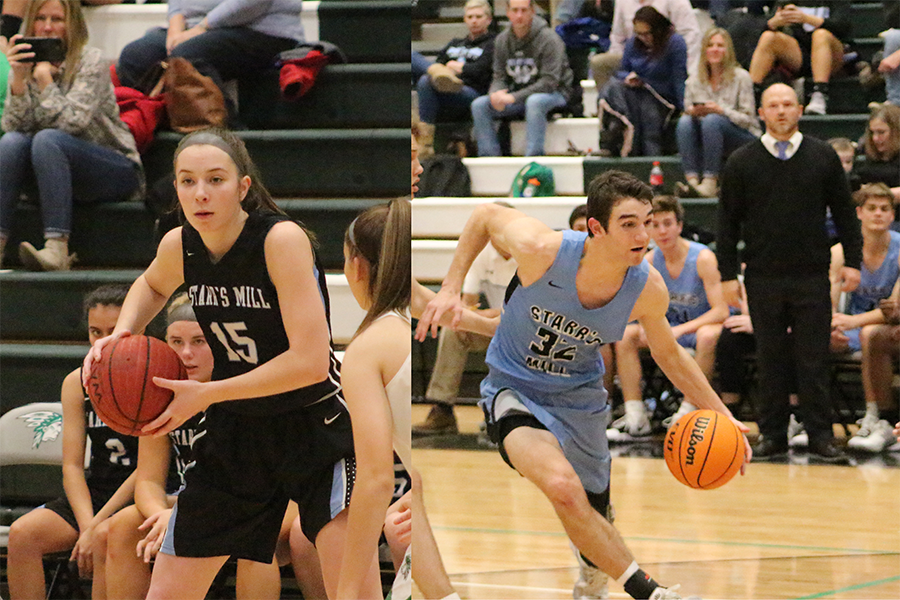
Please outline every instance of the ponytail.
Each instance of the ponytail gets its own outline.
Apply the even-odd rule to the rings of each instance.
[[[380,205],[363,212],[348,228],[345,240],[351,256],[364,258],[370,266],[368,287],[371,303],[367,313],[354,336],[358,336],[382,314],[392,311],[406,311],[410,303],[411,277],[411,203],[402,197],[386,205]]]

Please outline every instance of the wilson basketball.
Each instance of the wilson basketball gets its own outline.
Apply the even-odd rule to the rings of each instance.
[[[743,463],[745,448],[743,435],[736,425],[722,414],[712,410],[698,410],[685,415],[670,427],[665,437],[664,454],[667,467],[680,483],[696,489],[713,489],[724,485],[738,473]]]
[[[100,359],[94,363],[89,380],[88,393],[94,409],[103,422],[116,431],[125,435],[142,436],[141,428],[159,416],[173,399],[173,391],[154,385],[153,376],[169,379],[186,379],[186,371],[179,357],[167,344],[156,338],[140,335],[117,338],[105,346]]]

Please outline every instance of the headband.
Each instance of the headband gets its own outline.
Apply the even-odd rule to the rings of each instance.
[[[179,145],[173,160],[177,160],[177,158],[184,149],[190,146],[197,145],[210,145],[218,148],[227,154],[232,160],[236,166],[240,164],[236,157],[234,149],[221,137],[211,131],[206,130],[192,133],[185,137]]]

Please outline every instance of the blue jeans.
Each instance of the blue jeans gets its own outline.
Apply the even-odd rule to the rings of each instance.
[[[44,129],[33,135],[14,131],[6,133],[0,140],[0,206],[0,234],[7,236],[12,228],[14,212],[23,185],[32,174],[37,181],[44,232],[47,237],[65,236],[71,232],[73,201],[86,204],[127,200],[140,186],[139,167],[122,154],[55,129]]]
[[[430,77],[426,74],[418,78],[417,89],[420,118],[424,123],[435,124],[440,106],[463,111],[468,110],[473,100],[479,96],[478,92],[469,86],[464,86],[458,93],[439,93],[431,84]]]
[[[900,68],[885,74],[886,90],[887,101],[896,106],[900,106]],[[885,36],[884,49],[884,56],[888,56],[900,49],[900,29],[889,29]]]
[[[411,64],[413,81],[418,81],[422,76],[426,74],[428,67],[430,67],[433,62],[414,50],[411,54]]]
[[[500,156],[501,151],[494,120],[501,117],[525,115],[526,127],[526,156],[543,156],[548,111],[566,105],[566,99],[559,91],[550,93],[533,93],[527,97],[524,103],[518,102],[508,105],[501,111],[495,110],[491,105],[489,95],[478,97],[470,104],[479,156]]]
[[[730,152],[738,147],[755,139],[754,135],[747,130],[731,122],[727,117],[717,114],[712,114],[699,118],[682,114],[677,124],[676,134],[679,151],[682,159],[683,170],[686,175],[702,175],[706,177],[717,177],[721,169],[725,153]]]

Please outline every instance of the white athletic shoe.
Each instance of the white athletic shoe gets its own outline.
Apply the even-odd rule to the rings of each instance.
[[[670,588],[658,587],[655,589],[648,600],[682,600],[682,596],[676,592],[680,587],[680,585],[675,585]],[[691,596],[684,599],[685,600],[702,600],[697,596]]]
[[[897,441],[893,434],[893,428],[887,421],[883,420],[869,419],[867,422],[865,417],[861,422],[860,430],[848,441],[848,447],[854,449],[874,453],[879,453],[892,446]]]
[[[608,580],[608,576],[601,570],[588,564],[583,558],[578,550],[572,546],[579,565],[579,577],[573,588],[573,600],[609,600]]]
[[[676,412],[662,421],[663,426],[668,429],[682,417],[687,414],[698,409],[689,402],[683,400]]]
[[[810,97],[810,103],[806,106],[804,114],[823,115],[827,114],[826,99],[822,92],[813,92]]]
[[[789,442],[789,447],[794,448],[803,448],[808,447],[808,435],[802,423],[798,422],[793,414],[791,414],[788,429],[787,435]]]
[[[649,438],[651,434],[651,426],[646,413],[627,413],[612,423],[611,428],[607,429],[607,437],[609,442],[630,442]]]

